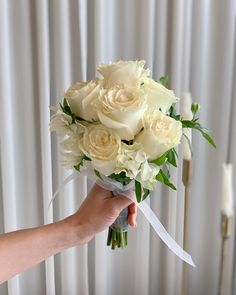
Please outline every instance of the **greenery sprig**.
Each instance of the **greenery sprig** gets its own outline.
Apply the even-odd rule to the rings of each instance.
[[[213,139],[212,138],[209,134],[209,130],[208,129],[204,127],[198,122],[199,118],[197,117],[196,116],[200,109],[200,105],[196,103],[193,103],[191,107],[192,113],[193,113],[193,117],[192,120],[186,120],[179,115],[176,114],[175,106],[174,105],[172,106],[171,107],[169,111],[169,116],[181,122],[183,128],[191,128],[196,130],[200,132],[203,137],[215,148],[216,148],[216,145]]]

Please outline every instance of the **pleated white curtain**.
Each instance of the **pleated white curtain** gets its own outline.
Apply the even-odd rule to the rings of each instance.
[[[56,136],[50,135],[48,126],[50,116],[49,105],[56,105],[61,98],[59,94],[74,82],[95,78],[97,65],[101,62],[144,59],[152,70],[152,75],[156,79],[165,74],[171,75],[171,86],[180,97],[183,92],[190,91],[195,99],[202,105],[201,121],[212,130],[218,148],[214,152],[198,135],[194,135],[194,181],[191,189],[189,250],[198,268],[189,268],[189,295],[216,294],[219,268],[220,237],[221,166],[223,161],[231,161],[236,165],[235,149],[236,145],[236,125],[235,52],[235,0],[168,0],[22,0],[0,0],[0,150],[1,154],[0,187],[0,233],[35,226],[58,220],[74,212],[80,205],[91,185],[84,176],[67,186],[48,210],[48,205],[54,191],[69,173],[60,167],[60,157]],[[112,251],[106,247],[106,232],[101,233],[88,245],[68,250],[15,277],[0,286],[0,295],[71,295],[75,294],[88,295],[175,295],[180,293],[182,262],[170,252],[150,228],[142,215],[138,216],[138,228],[129,232],[129,247],[121,251]],[[181,156],[178,170],[173,171],[173,179],[178,185],[178,194],[160,186],[152,196],[150,204],[172,236],[181,244],[183,232],[183,188],[181,180]],[[227,295],[231,292],[233,263],[228,266]],[[233,238],[230,250],[230,261],[233,261]]]

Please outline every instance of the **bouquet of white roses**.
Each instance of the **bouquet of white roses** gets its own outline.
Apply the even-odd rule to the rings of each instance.
[[[167,77],[163,77],[157,82],[150,78],[150,70],[144,68],[145,61],[120,61],[107,65],[103,64],[99,66],[98,71],[101,75],[100,79],[73,84],[64,94],[64,100],[51,119],[50,127],[51,131],[55,131],[62,135],[61,142],[63,153],[63,163],[66,167],[78,170],[82,168],[85,174],[88,170],[93,172],[101,181],[121,184],[124,190],[133,185],[136,194],[137,202],[143,201],[156,186],[159,181],[175,190],[175,186],[170,181],[169,165],[177,166],[175,147],[181,142],[183,128],[193,128],[197,130],[214,146],[214,142],[203,127],[199,124],[197,116],[199,104],[192,104],[193,120],[185,120],[175,113],[175,105],[178,101],[173,91],[166,88],[168,81]],[[114,250],[115,246],[124,248],[127,244],[127,210],[124,210],[109,230],[108,237],[108,243]]]

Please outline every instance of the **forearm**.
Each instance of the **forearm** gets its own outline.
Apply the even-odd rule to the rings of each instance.
[[[29,268],[51,256],[56,254],[67,248],[87,243],[93,238],[95,234],[105,229],[111,225],[123,209],[129,206],[129,212],[128,221],[130,225],[134,226],[136,218],[137,210],[136,206],[127,198],[123,196],[112,197],[111,192],[105,190],[97,185],[95,185],[90,192],[77,212],[63,220],[52,224],[36,228],[17,231],[0,235],[0,283],[1,283],[18,273],[23,271]]]
[[[0,235],[0,283],[8,279],[18,273],[25,270],[30,267],[33,266],[49,257],[58,253],[67,248],[77,245],[82,244],[82,240],[80,240],[78,235],[79,229],[76,228],[68,222],[64,220],[59,222],[36,228],[21,230]]]

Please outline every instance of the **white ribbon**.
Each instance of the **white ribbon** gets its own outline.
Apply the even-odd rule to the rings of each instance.
[[[161,239],[173,253],[174,253],[180,258],[187,263],[194,267],[195,267],[195,265],[193,261],[191,256],[178,245],[176,241],[172,238],[161,223],[160,221],[145,201],[144,201],[140,203],[139,202],[138,207],[142,212],[153,228]]]
[[[132,182],[126,186],[124,186],[120,183],[107,177],[102,177],[102,180],[97,177],[92,170],[88,168],[84,168],[81,172],[85,172],[85,173],[90,179],[95,180],[97,184],[105,189],[116,192],[116,194],[120,194],[125,196],[137,204],[138,207],[152,226],[155,231],[161,239],[173,253],[174,253],[181,259],[190,265],[196,267],[190,255],[179,246],[176,242],[169,234],[165,229],[158,218],[145,201],[140,202],[142,203],[137,203],[134,192],[133,188],[134,186],[133,182]],[[72,180],[78,178],[80,174],[78,172],[74,171],[71,175],[66,178],[59,187],[54,194],[52,199],[49,204],[49,207],[57,195],[66,184]]]

